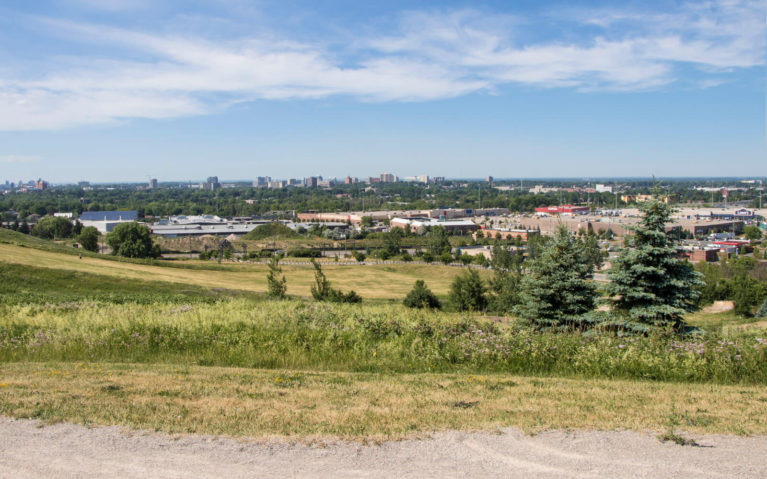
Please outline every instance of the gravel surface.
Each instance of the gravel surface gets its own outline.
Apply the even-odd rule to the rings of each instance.
[[[390,442],[380,445],[334,442],[321,446],[279,442],[249,442],[209,436],[174,436],[144,432],[126,432],[117,427],[88,428],[69,424],[42,426],[37,421],[0,418],[0,478],[186,478],[329,477],[480,478],[615,478],[619,477],[748,478],[767,478],[767,437],[699,436],[693,437],[702,447],[681,446],[659,442],[653,435],[625,431],[613,432],[582,431],[574,432],[552,431],[530,437],[513,428],[496,433],[437,432],[431,439]]]

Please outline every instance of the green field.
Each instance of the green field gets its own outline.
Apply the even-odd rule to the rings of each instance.
[[[687,320],[707,331],[698,337],[622,337],[606,334],[540,334],[522,327],[512,318],[405,309],[398,301],[417,279],[424,279],[438,294],[446,295],[450,281],[462,269],[435,265],[325,266],[329,278],[337,288],[354,289],[365,298],[362,305],[332,305],[307,300],[313,270],[304,266],[284,267],[292,300],[274,301],[264,298],[266,266],[254,264],[122,260],[86,254],[80,260],[77,250],[39,240],[0,235],[0,414],[88,424],[116,424],[167,431],[266,437],[275,435],[297,437],[333,436],[358,439],[399,438],[445,428],[486,429],[512,425],[533,431],[548,428],[585,428],[659,430],[670,421],[692,432],[767,434],[767,334],[763,324],[726,313],[698,313]]]

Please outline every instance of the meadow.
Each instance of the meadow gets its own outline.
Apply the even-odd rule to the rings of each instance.
[[[25,245],[10,244],[0,242],[0,263],[92,274],[113,278],[176,283],[211,289],[223,289],[262,293],[267,291],[266,273],[269,268],[263,263],[219,263],[198,260],[178,261],[146,260],[120,261],[93,254],[84,255],[81,259],[75,254],[63,254],[56,250],[44,250]],[[337,287],[345,291],[352,289],[365,298],[377,300],[402,299],[418,279],[426,279],[430,288],[438,295],[446,297],[451,282],[461,271],[460,267],[445,266],[440,264],[427,265],[423,264],[376,264],[363,266],[355,264],[344,265],[326,262],[323,269],[328,278]],[[288,294],[305,297],[311,297],[310,288],[313,281],[312,266],[307,260],[301,265],[284,265],[283,270],[288,282]],[[490,273],[483,270],[482,275],[489,277]]]
[[[115,424],[177,433],[192,432],[254,437],[285,436],[305,438],[331,436],[366,440],[408,437],[446,428],[475,429],[516,426],[532,431],[550,428],[580,428],[658,430],[671,424],[690,431],[747,434],[767,434],[767,333],[762,326],[726,312],[692,314],[687,321],[705,330],[694,336],[623,337],[612,334],[540,334],[520,326],[514,318],[407,309],[398,302],[415,279],[423,278],[443,296],[453,275],[461,269],[438,265],[342,266],[325,268],[335,286],[357,290],[366,298],[362,305],[316,303],[306,298],[311,275],[307,268],[286,269],[291,300],[268,300],[259,292],[266,288],[262,265],[203,264],[184,267],[172,262],[126,261],[60,251],[61,246],[3,243],[0,250],[0,415],[89,424]]]

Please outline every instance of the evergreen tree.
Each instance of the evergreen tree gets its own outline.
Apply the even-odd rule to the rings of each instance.
[[[284,275],[282,275],[282,269],[279,265],[280,260],[279,256],[272,256],[272,257],[268,264],[269,271],[267,275],[268,291],[268,296],[272,298],[281,299],[285,298],[287,286],[286,285],[286,279]]]
[[[332,288],[329,282],[323,272],[319,263],[312,259],[311,261],[315,269],[315,283],[311,287],[312,296],[318,301],[325,301],[341,303],[359,303],[363,300],[354,290],[350,290],[346,295],[339,290]]]
[[[698,309],[699,289],[702,285],[701,276],[687,262],[680,259],[674,239],[665,234],[665,224],[670,220],[670,207],[656,198],[640,206],[643,216],[641,222],[632,229],[634,233],[626,238],[626,247],[621,252],[608,273],[609,283],[605,289],[611,297],[612,310],[616,315],[613,325],[626,330],[645,333],[654,327],[663,328],[671,327],[678,330],[684,326],[683,315]]]
[[[571,235],[564,226],[560,226],[551,242],[539,248],[536,258],[531,262],[527,274],[522,277],[520,284],[520,297],[516,312],[531,325],[539,330],[583,329],[586,325],[585,315],[594,309],[596,292],[594,284],[590,281],[593,271],[593,266],[584,253],[582,244]]]
[[[332,289],[329,282],[323,272],[319,263],[312,259],[311,262],[315,269],[315,281],[311,288],[311,293],[315,300],[320,301],[326,301],[332,294]]]

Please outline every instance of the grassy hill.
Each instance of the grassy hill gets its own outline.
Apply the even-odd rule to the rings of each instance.
[[[701,314],[690,318],[718,328],[700,337],[590,335],[538,333],[505,318],[408,309],[392,302],[402,298],[416,279],[425,279],[432,290],[444,297],[459,268],[436,265],[325,265],[324,270],[335,287],[355,290],[366,300],[360,305],[318,303],[307,299],[313,277],[311,265],[283,266],[292,300],[265,300],[267,266],[261,264],[127,260],[84,252],[67,246],[0,229],[0,415],[36,418],[46,422],[69,421],[92,425],[116,425],[178,433],[199,433],[254,437],[287,436],[297,438],[330,436],[364,440],[407,437],[441,429],[490,429],[513,425],[532,431],[553,428],[660,430],[674,423],[693,433],[767,434],[767,346],[758,324],[723,328],[741,320],[731,313]]]
[[[135,260],[84,252],[81,260],[78,255],[81,250],[9,231],[10,235],[2,231],[0,238],[0,262],[56,270],[93,274],[105,277],[143,281],[183,284],[209,289],[216,288],[236,291],[266,293],[266,274],[268,269],[265,264],[226,263],[220,265],[209,261],[192,260],[188,261]],[[409,264],[397,265],[338,265],[330,263],[323,267],[329,280],[337,287],[345,291],[353,289],[365,299],[386,300],[397,300],[403,298],[418,279],[425,279],[430,288],[438,295],[447,296],[452,279],[461,272],[461,268],[438,265]],[[304,265],[284,265],[283,269],[288,282],[288,294],[304,297],[311,297],[310,288],[313,281],[312,266],[308,262]]]

